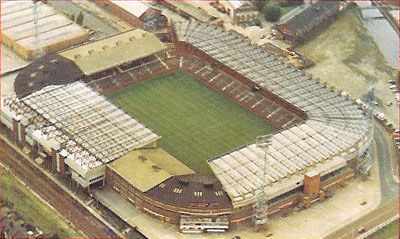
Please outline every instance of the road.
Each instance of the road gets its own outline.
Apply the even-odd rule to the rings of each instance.
[[[334,233],[333,233],[328,236],[324,238],[328,239],[339,238],[345,239],[356,238],[361,234],[357,230],[362,227],[368,230],[389,219],[398,214],[398,200],[393,200],[384,206],[377,209],[369,213],[363,217],[345,226]]]
[[[351,223],[346,225],[335,232],[325,237],[326,239],[335,238],[344,238],[342,239],[354,238],[361,234],[356,231],[363,226],[367,231],[398,214],[399,202],[399,186],[393,178],[393,167],[397,161],[396,155],[390,148],[390,137],[384,130],[382,126],[376,125],[374,138],[376,145],[376,153],[378,156],[378,161],[381,195],[381,202],[378,208],[364,216]]]
[[[377,146],[377,150],[379,170],[380,181],[381,193],[381,206],[385,205],[389,201],[399,198],[399,186],[396,181],[394,181],[393,177],[393,173],[396,169],[395,164],[396,166],[397,159],[395,153],[391,150],[390,145],[391,144],[390,139],[386,136],[387,134],[381,126],[375,126],[375,141]]]
[[[45,175],[18,153],[4,141],[2,141],[1,148],[1,157],[2,163],[8,167],[16,175],[21,179],[32,189],[45,200],[51,204],[58,212],[70,221],[91,238],[119,238],[114,233],[107,229],[107,227],[94,216],[85,208],[76,201]]]

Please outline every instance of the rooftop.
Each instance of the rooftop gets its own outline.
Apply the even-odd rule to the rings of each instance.
[[[339,1],[319,1],[312,4],[307,8],[284,23],[297,35],[302,35],[303,32],[308,30],[311,27],[315,27],[315,25],[320,23],[320,21],[324,19],[325,16],[330,15],[338,10],[340,6],[341,2]]]
[[[230,210],[232,205],[228,195],[223,189],[221,184],[217,179],[212,176],[201,175],[197,174],[174,176],[148,191],[146,194],[155,199],[170,205],[178,205],[181,207],[195,208],[208,209],[225,209]]]
[[[34,4],[30,1],[18,1],[18,5],[13,1],[2,2],[1,19],[2,25],[1,31],[2,37],[2,43],[9,47],[22,47],[31,50],[35,50],[35,32],[33,27],[34,23]],[[63,15],[58,14],[50,7],[38,1],[37,3],[38,28],[39,34],[39,46],[45,49],[53,47],[55,43],[71,41],[69,44],[64,43],[63,47],[66,48],[74,44],[82,42],[88,38],[88,36],[82,28]]]
[[[145,3],[138,1],[117,1],[111,0],[112,3],[127,11],[133,15],[138,18],[142,16],[150,7],[145,4]]]
[[[195,172],[189,168],[172,156],[160,148],[155,149],[141,149],[132,151],[110,164],[111,168],[126,179],[130,183],[141,191],[146,192],[160,183],[175,175],[191,174]]]
[[[153,54],[165,50],[166,46],[153,34],[147,32],[140,29],[133,30],[93,42],[71,49],[59,53],[60,55],[69,59],[76,63],[77,66],[83,71],[85,75],[89,75],[112,68],[127,62],[136,60]]]
[[[51,148],[66,150],[69,159],[85,171],[100,165],[114,160],[133,150],[158,140],[160,137],[108,101],[102,96],[81,82],[75,82],[67,85],[53,86],[47,86],[21,99],[14,97],[2,98],[2,110],[10,111],[24,121],[28,122],[27,133],[29,137],[34,138],[42,144],[49,153]]]
[[[268,180],[272,185],[271,192],[279,191],[283,193],[301,185],[304,174],[313,168],[323,175],[344,166],[346,162],[358,152],[364,152],[367,144],[370,126],[368,118],[357,106],[353,101],[323,84],[299,71],[289,64],[285,63],[274,55],[248,43],[235,33],[225,31],[221,28],[203,23],[192,21],[190,22],[178,22],[173,25],[178,40],[193,45],[247,78],[265,90],[271,92],[287,102],[305,112],[307,116],[305,121],[288,127],[275,134],[271,139],[272,144],[268,149],[267,153],[270,163],[268,169]],[[209,161],[209,165],[231,198],[235,208],[253,202],[261,192],[260,188],[265,184],[263,180],[264,152],[253,143]]]

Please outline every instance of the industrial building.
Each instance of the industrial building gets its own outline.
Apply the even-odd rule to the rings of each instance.
[[[163,14],[162,16],[161,10],[156,9],[149,6],[144,2],[138,1],[116,1],[112,0],[110,1],[92,1],[97,5],[124,20],[134,27],[136,27],[148,31],[152,31],[164,28],[167,26],[167,19]]]
[[[254,206],[260,197],[262,190],[266,187],[269,207],[265,214],[269,216],[296,205],[303,205],[306,209],[314,203],[325,199],[325,194],[338,185],[355,176],[356,172],[361,169],[368,170],[371,164],[366,158],[372,140],[369,115],[346,96],[313,79],[272,54],[249,43],[236,33],[219,27],[195,21],[174,22],[170,30],[172,44],[163,44],[152,34],[137,29],[62,52],[55,57],[41,59],[27,67],[16,80],[16,92],[22,92],[19,97],[2,97],[1,122],[17,142],[30,148],[36,154],[52,162],[53,170],[62,173],[70,172],[72,178],[84,188],[97,183],[105,184],[104,189],[127,201],[132,206],[153,217],[175,225],[183,232],[203,232],[224,231],[236,224],[251,221],[254,216]],[[208,164],[215,176],[199,175],[157,146],[158,137],[154,132],[113,105],[101,95],[175,69],[182,69],[280,129],[271,139],[272,145],[265,151],[251,143],[209,160]],[[31,74],[40,70],[40,65],[53,65],[57,60],[66,59],[52,71],[69,71],[62,66],[73,64],[76,72],[74,76],[54,82],[40,74],[41,80]],[[40,81],[37,87],[24,86],[21,82],[29,79],[33,86]],[[266,154],[268,160],[266,181],[263,180]]]
[[[345,3],[338,1],[319,1],[314,3],[313,3],[307,8],[302,11],[285,22],[282,23],[275,26],[275,31],[273,31],[273,35],[280,39],[284,40],[292,44],[296,44],[301,42],[305,40],[311,36],[316,29],[326,23],[335,16],[336,16],[341,9],[343,9]]]
[[[2,25],[1,30],[1,42],[6,46],[25,59],[33,59],[35,51],[39,47],[44,54],[54,53],[59,51],[84,42],[90,38],[87,33],[79,26],[64,16],[58,14],[50,7],[40,2],[34,3],[31,1],[7,1],[2,3],[1,18]],[[36,30],[33,22],[36,14],[37,19]],[[34,10],[34,4],[38,6],[35,14]]]
[[[255,21],[259,19],[259,13],[253,3],[249,1],[226,0],[225,0],[223,1],[219,1],[219,2],[225,9],[227,13],[232,19],[235,24],[239,24],[239,23]]]

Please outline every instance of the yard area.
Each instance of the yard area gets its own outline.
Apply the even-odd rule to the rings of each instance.
[[[18,221],[25,223],[37,228],[42,231],[45,238],[49,238],[57,234],[59,238],[83,238],[84,236],[73,229],[59,215],[40,200],[23,185],[8,171],[1,167],[1,182],[2,210],[18,213]]]
[[[305,70],[315,78],[334,86],[336,89],[348,92],[353,99],[359,98],[365,102],[367,93],[370,87],[374,86],[377,99],[379,105],[377,111],[384,112],[392,122],[397,122],[398,114],[398,105],[395,99],[395,95],[389,88],[389,80],[398,80],[398,71],[388,65],[387,61],[362,21],[360,11],[355,7],[350,7],[342,13],[340,17],[317,36],[303,45],[294,50],[309,57],[315,62],[315,66]]]
[[[111,101],[133,117],[146,125],[162,137],[159,146],[197,172],[205,174],[213,174],[205,161],[211,159],[236,148],[255,141],[256,136],[277,131],[274,127],[264,120],[212,89],[200,82],[192,76],[182,71],[175,71],[121,90],[113,93],[108,96]]]

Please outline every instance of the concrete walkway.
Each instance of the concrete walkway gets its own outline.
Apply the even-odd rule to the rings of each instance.
[[[205,238],[225,238],[229,239],[237,235],[243,238],[266,238],[267,234],[272,233],[271,238],[282,239],[291,238],[306,239],[321,238],[331,233],[345,224],[365,215],[378,207],[380,200],[379,178],[377,164],[374,163],[370,177],[364,181],[358,178],[350,181],[342,188],[337,188],[334,192],[332,197],[321,203],[314,204],[311,208],[297,212],[293,212],[287,217],[283,218],[278,215],[270,218],[267,231],[256,232],[254,228],[248,225],[240,225],[223,234],[216,233],[200,234],[181,234],[176,226],[160,222],[160,221],[142,213],[128,202],[124,200],[116,193],[112,191],[99,191],[95,193],[98,200],[136,229],[150,239],[167,239],[174,238],[178,239]],[[359,205],[363,201],[367,201],[366,205]]]

